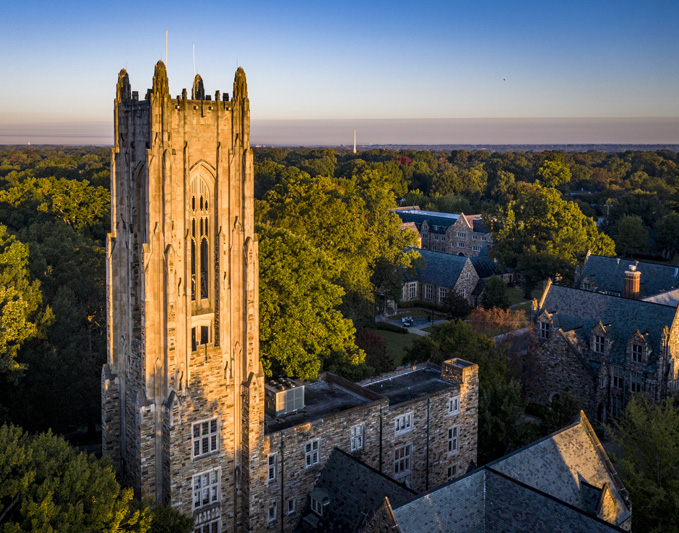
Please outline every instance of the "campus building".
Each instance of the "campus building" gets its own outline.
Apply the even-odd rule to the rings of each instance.
[[[310,493],[333,448],[338,447],[415,492],[427,490],[466,470],[476,462],[478,402],[478,366],[459,359],[446,360],[440,368],[426,365],[405,369],[358,385],[328,373],[311,385],[284,379],[266,383],[259,359],[259,288],[258,239],[254,232],[253,159],[249,136],[250,114],[245,73],[238,68],[231,93],[206,94],[202,79],[196,75],[190,94],[170,95],[165,64],[157,62],[151,88],[141,100],[124,70],[119,73],[115,101],[115,138],[111,170],[111,230],[107,242],[107,361],[102,370],[102,447],[125,483],[133,487],[137,495],[170,505],[195,518],[196,532],[293,530],[310,499]]]

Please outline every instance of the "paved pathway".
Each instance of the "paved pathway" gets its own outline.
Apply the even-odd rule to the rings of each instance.
[[[424,329],[434,325],[438,325],[443,324],[447,322],[447,320],[434,320],[430,322],[428,321],[418,322],[412,326],[406,328],[409,333],[417,335],[424,336],[429,335],[429,331],[424,331]],[[404,327],[399,319],[393,319],[380,315],[376,317],[376,321],[389,323],[397,326]]]

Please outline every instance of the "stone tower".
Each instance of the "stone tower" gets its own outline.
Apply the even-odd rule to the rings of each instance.
[[[250,489],[252,452],[260,445],[264,435],[263,378],[258,351],[258,244],[253,225],[253,161],[249,133],[249,103],[244,70],[237,69],[231,101],[227,94],[206,95],[200,75],[195,77],[190,99],[185,91],[174,99],[170,96],[165,64],[157,62],[152,86],[142,101],[131,89],[126,71],[119,73],[115,102],[115,140],[111,169],[111,230],[107,244],[107,291],[108,355],[102,374],[103,453],[109,456],[123,478],[142,497],[148,496],[195,516],[197,531],[206,532],[250,529],[249,509],[254,508]]]

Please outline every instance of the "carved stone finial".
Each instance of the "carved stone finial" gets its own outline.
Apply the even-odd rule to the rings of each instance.
[[[233,99],[236,100],[240,98],[247,98],[247,85],[245,73],[242,67],[239,67],[235,74],[233,94]]]
[[[129,82],[129,77],[125,69],[121,69],[118,76],[118,82],[116,88],[116,99],[118,100],[131,99],[131,88]]]
[[[198,73],[194,79],[192,90],[192,100],[205,100],[205,94],[203,81],[200,75]]]
[[[169,84],[165,65],[161,59],[156,63],[153,80],[153,93],[160,94],[169,94]]]

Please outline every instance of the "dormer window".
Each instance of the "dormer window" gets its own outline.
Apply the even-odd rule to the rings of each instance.
[[[604,353],[605,339],[603,336],[599,335],[594,335],[594,346],[593,348],[596,353]]]
[[[643,361],[643,351],[644,347],[642,345],[636,344],[632,344],[631,349],[631,354],[632,362],[637,363],[642,363]]]
[[[543,339],[547,339],[549,338],[550,330],[550,324],[547,322],[540,322],[540,338]]]

